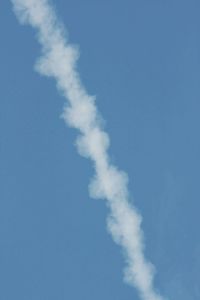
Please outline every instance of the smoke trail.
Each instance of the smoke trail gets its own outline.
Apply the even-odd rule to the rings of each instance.
[[[89,95],[82,84],[78,73],[76,69],[76,64],[79,54],[77,48],[69,44],[66,33],[62,25],[58,20],[52,6],[50,6],[48,0],[11,0],[16,14],[21,23],[28,23],[37,30],[37,36],[42,48],[42,55],[38,60],[36,64],[36,70],[44,75],[54,77],[58,88],[68,101],[65,106],[63,114],[63,118],[68,125],[79,130],[80,135],[77,139],[76,145],[78,150],[81,155],[91,159],[94,165],[95,174],[89,186],[89,191],[92,198],[105,198],[110,209],[110,214],[108,218],[108,229],[116,243],[122,246],[124,251],[126,260],[125,279],[128,283],[137,288],[142,299],[147,300],[164,300],[155,290],[153,286],[154,268],[144,257],[144,252],[143,233],[140,226],[141,222],[141,217],[133,206],[128,202],[129,194],[127,187],[128,178],[126,174],[110,163],[107,151],[109,146],[109,139],[108,135],[102,128],[100,118],[95,102],[95,98]]]

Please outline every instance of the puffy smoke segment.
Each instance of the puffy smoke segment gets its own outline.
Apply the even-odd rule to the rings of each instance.
[[[58,20],[54,10],[47,0],[11,0],[13,4],[14,10],[20,22],[29,24],[37,30],[37,36],[42,48],[42,55],[38,60],[36,64],[36,70],[43,75],[54,77],[58,88],[68,101],[64,109],[63,118],[68,125],[79,130],[80,134],[76,141],[77,149],[81,155],[91,159],[94,165],[95,174],[89,186],[89,191],[92,198],[105,198],[110,209],[110,214],[108,218],[108,229],[116,243],[122,246],[126,262],[125,275],[125,281],[136,288],[143,300],[164,300],[155,290],[153,286],[154,268],[144,257],[144,250],[143,233],[141,229],[141,217],[136,210],[129,202],[129,194],[127,186],[128,178],[126,174],[110,163],[107,150],[109,146],[109,136],[102,128],[100,120],[101,119],[95,104],[95,97],[89,95],[81,82],[80,77],[76,68],[76,64],[79,54],[77,48],[69,43],[66,33],[62,25]]]

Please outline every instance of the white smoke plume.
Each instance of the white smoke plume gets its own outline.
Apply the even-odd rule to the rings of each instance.
[[[110,214],[108,218],[108,229],[116,243],[122,246],[126,261],[125,276],[125,281],[136,288],[142,300],[165,300],[155,290],[153,285],[154,269],[151,263],[146,260],[144,256],[144,250],[143,233],[141,229],[141,217],[136,210],[129,202],[129,194],[127,186],[128,178],[126,174],[110,163],[107,151],[109,146],[109,136],[102,128],[100,117],[95,104],[95,97],[89,95],[81,82],[76,66],[79,55],[77,48],[70,44],[68,41],[67,35],[62,25],[57,18],[54,10],[47,0],[11,0],[16,14],[21,23],[27,23],[37,30],[37,37],[42,49],[42,55],[38,60],[36,64],[36,68],[38,72],[44,75],[54,77],[58,88],[68,101],[64,109],[63,118],[68,125],[79,130],[80,134],[76,141],[77,148],[80,154],[92,160],[95,170],[95,174],[89,186],[89,191],[92,198],[105,198],[110,209]]]

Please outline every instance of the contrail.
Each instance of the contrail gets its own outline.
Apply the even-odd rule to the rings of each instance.
[[[109,140],[109,136],[103,129],[100,115],[95,104],[95,97],[88,95],[88,94],[80,79],[76,66],[79,55],[78,49],[69,43],[64,27],[57,18],[54,10],[47,0],[11,0],[16,14],[21,23],[27,23],[37,30],[37,37],[42,49],[42,55],[38,60],[36,64],[36,70],[40,73],[47,76],[54,77],[58,88],[68,101],[66,103],[63,114],[64,121],[70,126],[78,129],[80,134],[77,139],[76,143],[78,151],[81,155],[86,157],[92,160],[95,170],[95,174],[89,186],[89,190],[91,197],[105,199],[110,209],[110,213],[108,217],[108,230],[116,243],[122,246],[126,263],[124,274],[125,281],[136,288],[142,300],[165,300],[155,289],[153,284],[154,274],[154,268],[152,264],[145,259],[144,252],[144,248],[143,233],[141,229],[141,217],[134,206],[130,204],[129,199],[130,198],[127,186],[128,182],[128,176],[111,163],[108,154]]]

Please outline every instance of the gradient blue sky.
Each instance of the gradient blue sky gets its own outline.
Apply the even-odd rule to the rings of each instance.
[[[200,2],[193,0],[182,1],[134,0],[53,0],[58,14],[68,28],[71,42],[80,45],[81,55],[78,66],[83,81],[89,92],[97,95],[97,104],[106,122],[106,128],[111,137],[111,158],[119,167],[128,172],[130,180],[129,186],[135,203],[144,218],[142,225],[145,233],[146,255],[156,266],[156,287],[171,300],[200,300],[200,277],[199,200],[200,140],[199,136],[200,84]],[[76,131],[68,128],[59,117],[62,112],[64,100],[57,92],[54,81],[42,77],[33,71],[33,65],[40,52],[40,48],[35,38],[35,32],[29,27],[19,26],[8,0],[1,0],[0,7],[0,76],[1,80],[0,97],[0,291],[0,300],[62,300],[66,299],[109,300],[139,300],[136,291],[122,282],[122,271],[124,263],[121,251],[113,242],[106,230],[106,220],[107,210],[104,201],[89,199],[87,187],[93,172],[90,162],[79,157],[74,146]]]

